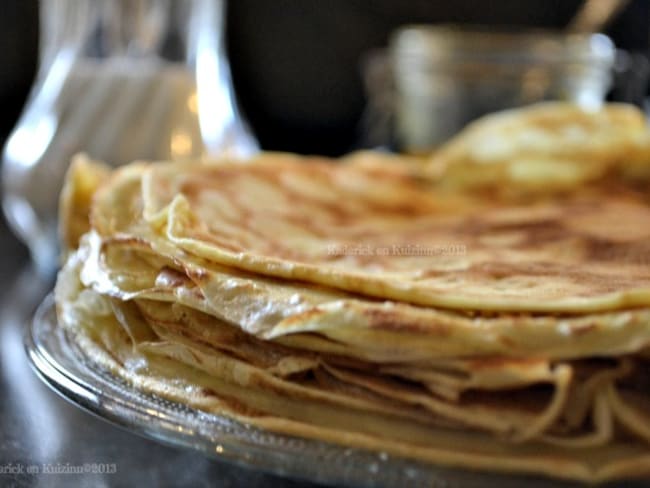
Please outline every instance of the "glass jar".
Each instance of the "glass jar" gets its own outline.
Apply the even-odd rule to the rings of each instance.
[[[392,37],[390,54],[395,86],[395,134],[399,147],[416,152],[431,150],[455,133],[470,121],[490,112],[546,100],[564,100],[574,102],[586,107],[595,107],[602,103],[612,83],[612,71],[616,54],[615,47],[609,38],[601,34],[570,34],[546,31],[500,31],[444,25],[440,26],[413,26],[401,28]]]
[[[41,0],[41,35],[39,71],[27,104],[5,147],[3,157],[3,207],[11,227],[28,246],[39,271],[50,273],[57,265],[56,229],[58,196],[71,156],[80,151],[115,166],[135,160],[175,160],[217,153],[244,155],[257,151],[257,144],[243,120],[235,102],[224,44],[224,0]]]

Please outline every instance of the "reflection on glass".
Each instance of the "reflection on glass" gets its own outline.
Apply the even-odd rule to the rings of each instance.
[[[13,229],[28,245],[40,272],[50,273],[56,265],[56,216],[58,195],[71,155],[82,151],[116,166],[138,159],[151,160],[181,159],[223,152],[243,156],[257,150],[257,144],[240,116],[235,102],[223,41],[223,2],[219,0],[42,0],[41,5],[41,44],[39,73],[26,108],[8,141],[4,154],[4,210]]]

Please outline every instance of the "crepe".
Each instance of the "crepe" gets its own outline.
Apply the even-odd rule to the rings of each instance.
[[[204,165],[157,164],[146,169],[142,174],[145,218],[156,227],[163,220],[166,240],[190,253],[221,264],[279,278],[305,281],[361,294],[422,305],[459,309],[582,313],[650,304],[650,266],[648,242],[650,235],[650,210],[643,195],[631,191],[614,193],[598,188],[587,188],[558,199],[522,204],[467,197],[448,197],[424,188],[418,179],[403,173],[399,179],[393,170],[386,171],[380,162],[372,169],[275,157],[269,162],[262,157],[246,165],[231,163]]]
[[[87,253],[81,275],[84,284],[102,293],[124,300],[144,298],[178,303],[212,315],[260,338],[320,352],[329,352],[381,362],[400,361],[418,362],[459,356],[528,358],[542,355],[547,358],[576,358],[638,352],[650,345],[650,309],[642,308],[619,313],[611,312],[564,317],[520,315],[474,316],[458,312],[420,307],[401,303],[373,301],[354,295],[256,276],[213,265],[182,255],[167,254],[147,241],[133,242],[132,238],[122,237],[103,242],[96,234],[90,234],[84,249]]]
[[[213,315],[259,337],[318,351],[333,352],[380,361],[414,361],[463,355],[482,356],[568,358],[629,353],[642,350],[650,344],[650,310],[646,308],[628,310],[624,313],[606,312],[564,317],[512,314],[491,316],[374,300],[341,291],[252,274],[235,268],[222,266],[179,250],[150,229],[137,209],[142,207],[140,183],[145,166],[132,166],[118,172],[96,197],[93,215],[94,226],[104,232],[110,227],[111,239],[102,239],[96,230],[88,235],[88,255],[83,264],[82,279],[85,285],[120,299],[146,298],[177,302]],[[122,212],[118,209],[116,197],[131,204]]]
[[[562,419],[554,433],[521,444],[519,439],[515,448],[503,433],[511,434],[510,430],[501,431],[502,440],[480,432],[496,430],[488,412],[474,412],[471,417],[465,407],[457,409],[457,415],[476,418],[476,422],[445,422],[437,417],[424,418],[420,409],[374,397],[372,391],[354,391],[352,396],[340,393],[343,388],[325,387],[320,382],[311,390],[303,384],[300,392],[282,386],[279,381],[269,382],[272,368],[261,371],[259,357],[254,366],[237,357],[211,350],[186,334],[175,336],[149,328],[143,316],[127,310],[129,302],[116,301],[83,286],[78,277],[83,257],[75,253],[61,273],[57,287],[60,320],[68,330],[75,333],[79,345],[92,359],[141,388],[207,411],[229,416],[249,424],[277,432],[309,437],[359,447],[382,450],[391,454],[454,466],[513,472],[535,473],[593,482],[646,473],[650,456],[644,441],[612,436],[612,408],[602,401],[610,391],[611,382],[605,380],[597,390],[594,411],[604,410],[604,414],[591,416],[595,430],[588,429],[572,439],[575,445],[561,435]],[[518,402],[509,402],[512,392],[492,412],[501,412],[501,426],[514,419],[507,414],[509,403],[516,413]],[[288,377],[286,368],[275,369],[278,378]],[[162,313],[164,319],[177,324],[173,314]]]
[[[69,167],[59,199],[59,239],[61,243],[63,258],[67,257],[68,253],[78,247],[81,236],[90,229],[89,217],[92,198],[100,183],[108,178],[111,168],[100,162],[89,159],[86,155],[81,154],[74,157]]]
[[[634,106],[622,104],[610,104],[591,110],[575,105],[559,102],[546,102],[523,108],[509,110],[488,115],[470,124],[431,156],[427,169],[429,176],[438,180],[442,187],[454,190],[468,190],[488,189],[495,193],[523,197],[527,195],[576,189],[588,182],[606,177],[610,179],[615,177],[641,179],[647,182],[650,175],[650,140],[644,114]]]
[[[648,202],[638,186],[593,181],[561,194],[531,193],[530,199],[487,198],[485,192],[456,191],[427,175],[428,168],[366,153],[337,161],[284,154],[262,154],[246,162],[135,163],[106,174],[89,162],[76,163],[70,170],[62,212],[62,233],[71,249],[56,284],[58,320],[90,358],[141,389],[265,429],[453,466],[558,476],[590,482],[650,475],[649,365],[650,361],[650,275],[645,242],[650,232]]]

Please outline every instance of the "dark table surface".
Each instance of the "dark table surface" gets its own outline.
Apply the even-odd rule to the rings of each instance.
[[[26,325],[35,307],[53,284],[40,278],[30,268],[26,251],[15,239],[4,223],[0,221],[0,304],[0,486],[34,487],[105,486],[188,486],[303,487],[312,485],[282,478],[208,459],[197,453],[166,446],[121,429],[82,410],[60,397],[43,384],[31,369],[23,349],[23,336]],[[59,465],[82,466],[91,463],[115,465],[116,474],[50,474],[43,472]],[[38,474],[27,474],[28,469]]]

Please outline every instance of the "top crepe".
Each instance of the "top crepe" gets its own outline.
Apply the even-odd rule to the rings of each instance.
[[[229,162],[214,164],[154,164],[143,172],[144,217],[176,246],[213,262],[266,275],[309,282],[377,298],[397,300],[421,305],[470,310],[569,312],[602,311],[650,304],[650,210],[644,196],[633,191],[592,186],[559,196],[522,203],[456,193],[437,192],[411,173],[379,160],[374,164],[334,163],[328,161],[279,154],[259,156],[245,164]],[[111,234],[99,221],[95,226],[99,233]]]

